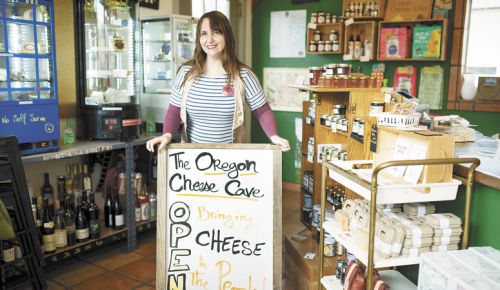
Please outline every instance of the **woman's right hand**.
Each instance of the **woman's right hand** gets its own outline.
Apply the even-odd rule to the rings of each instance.
[[[148,141],[147,140],[146,146],[147,150],[151,152],[154,152],[154,146],[157,144],[159,144],[158,150],[160,150],[167,146],[167,145],[171,143],[172,137],[173,136],[169,133],[166,133],[161,136],[156,137]]]

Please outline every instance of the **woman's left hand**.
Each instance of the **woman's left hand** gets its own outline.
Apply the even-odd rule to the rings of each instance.
[[[279,145],[284,153],[290,150],[290,146],[288,140],[280,137],[281,136],[275,135],[274,135],[270,137],[271,142],[276,145]]]

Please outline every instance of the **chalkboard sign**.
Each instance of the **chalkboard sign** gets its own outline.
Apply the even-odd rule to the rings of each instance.
[[[158,209],[157,232],[157,266],[156,285],[157,289],[198,289],[202,290],[221,289],[281,289],[282,248],[281,217],[281,151],[278,146],[259,144],[171,144],[167,149],[158,152]]]

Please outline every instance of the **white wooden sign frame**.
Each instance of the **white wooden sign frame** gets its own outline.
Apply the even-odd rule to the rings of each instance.
[[[193,150],[190,152],[200,152],[201,149],[209,150],[219,149],[228,150],[228,155],[237,154],[243,159],[252,157],[248,154],[254,154],[262,150],[265,156],[272,156],[271,160],[265,160],[266,164],[259,164],[259,169],[262,166],[272,166],[272,182],[271,186],[273,191],[272,202],[272,207],[267,206],[274,212],[263,213],[272,216],[272,257],[272,267],[268,267],[274,273],[268,273],[272,278],[272,289],[277,290],[282,290],[282,173],[281,166],[282,154],[281,150],[278,146],[267,144],[170,144],[167,148],[158,152],[158,176],[157,241],[156,276],[156,288],[164,290],[184,289],[195,289],[191,282],[193,277],[189,275],[189,270],[185,271],[187,280],[185,288],[167,288],[167,277],[168,275],[167,268],[173,264],[182,265],[183,256],[172,257],[173,255],[167,249],[171,250],[175,247],[170,247],[170,240],[174,241],[167,230],[169,215],[167,206],[170,193],[168,181],[170,177],[168,170],[168,161],[176,160],[178,159],[168,159],[169,152],[178,152],[178,150]],[[197,289],[220,289],[222,285],[205,285],[205,288],[199,285]],[[234,266],[232,275],[248,275],[248,273],[238,273],[238,266]],[[250,287],[257,290],[269,290],[269,288],[263,289],[264,287],[254,284]],[[265,265],[256,264],[251,266],[257,271]],[[243,287],[238,289],[246,289],[247,285],[232,285],[232,287]],[[263,259],[269,261],[270,257],[264,255]],[[213,281],[215,277],[205,277],[207,281],[209,278]],[[224,202],[225,198],[220,198],[219,201]],[[190,221],[193,225],[194,218]]]

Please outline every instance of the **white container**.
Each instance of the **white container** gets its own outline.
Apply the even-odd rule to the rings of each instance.
[[[460,250],[458,251],[448,251],[449,255],[453,257],[457,261],[462,264],[462,267],[466,268],[470,272],[470,275],[479,274],[492,273],[500,271],[494,264],[483,258],[475,252],[467,250]]]
[[[451,285],[452,279],[457,276],[463,276],[470,275],[469,270],[464,267],[454,259],[446,252],[433,252],[429,253],[425,253],[421,255],[421,260],[419,270],[418,290],[448,290],[448,286]]]
[[[488,247],[472,247],[468,249],[478,254],[485,259],[492,263],[496,265],[496,267],[500,268],[500,251],[492,247],[486,246]]]

